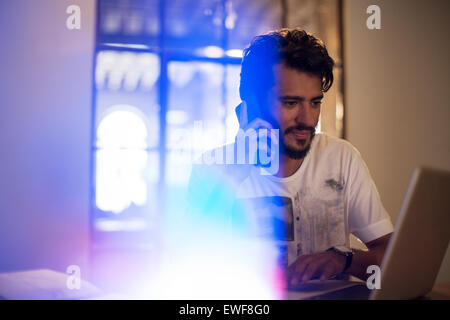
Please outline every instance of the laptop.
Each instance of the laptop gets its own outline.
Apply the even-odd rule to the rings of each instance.
[[[287,294],[288,299],[340,300],[351,299],[363,300],[367,299],[376,300],[412,299],[422,297],[431,291],[438,273],[450,239],[450,172],[422,167],[414,171],[396,223],[395,228],[381,265],[381,284],[380,289],[369,289],[366,283],[355,278],[351,280],[341,280],[337,279],[324,281],[314,280],[307,282],[298,288],[289,290]]]

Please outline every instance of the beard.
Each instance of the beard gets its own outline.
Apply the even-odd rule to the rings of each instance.
[[[290,158],[295,159],[302,159],[307,155],[310,150],[313,139],[315,135],[315,128],[301,125],[296,126],[287,128],[284,132],[281,140],[280,138],[280,148],[281,154],[284,154]],[[310,132],[310,139],[308,144],[302,148],[290,146],[285,143],[285,136],[294,130],[306,130]]]

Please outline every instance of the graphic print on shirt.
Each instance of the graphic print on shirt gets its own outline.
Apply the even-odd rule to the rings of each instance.
[[[241,235],[246,234],[247,236],[256,237],[263,240],[274,241],[278,251],[278,255],[277,260],[280,265],[287,267],[288,263],[288,243],[293,242],[295,238],[294,229],[294,223],[293,206],[291,198],[280,196],[267,196],[263,197],[254,197],[236,201],[233,207],[231,221],[233,235]]]
[[[314,190],[303,188],[294,196],[294,211],[299,213],[300,218],[295,227],[295,232],[300,238],[295,240],[297,243],[295,255],[309,254],[317,252],[324,251],[333,246],[345,244],[346,240],[344,194],[343,190],[344,182],[340,179],[328,179]]]
[[[344,189],[345,183],[342,178],[338,178],[331,174],[322,176],[321,182],[314,183],[310,186],[296,187],[297,191],[291,192],[278,183],[259,183],[260,189],[257,196],[242,198],[238,201],[240,210],[233,210],[232,226],[233,234],[240,230],[248,235],[252,234],[274,240],[278,248],[280,261],[283,265],[288,265],[295,261],[301,254],[310,254],[326,250],[333,246],[346,244],[346,220],[344,200]]]
[[[290,198],[281,196],[266,196],[264,197],[256,197],[243,200],[237,201],[233,207],[232,219],[232,229],[236,231],[245,229],[250,235],[267,239],[271,239],[277,241],[294,241],[294,224],[292,200]]]

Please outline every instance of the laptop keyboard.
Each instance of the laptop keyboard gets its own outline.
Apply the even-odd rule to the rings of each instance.
[[[371,290],[367,288],[366,284],[358,285],[342,289],[308,298],[305,300],[368,300],[371,293]]]

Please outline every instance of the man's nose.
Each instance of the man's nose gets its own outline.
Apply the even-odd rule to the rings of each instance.
[[[296,122],[300,124],[304,124],[308,126],[314,126],[313,108],[312,107],[309,103],[305,102],[303,102],[298,106],[297,111],[296,118]]]

